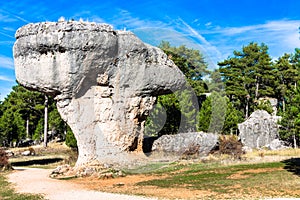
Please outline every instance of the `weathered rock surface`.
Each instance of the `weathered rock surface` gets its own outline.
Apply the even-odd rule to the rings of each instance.
[[[280,118],[280,117],[276,116],[272,116],[267,112],[263,110],[258,110],[254,112],[253,112],[248,119],[244,122],[240,124],[238,124],[239,133],[239,137],[244,145],[251,148],[259,148],[270,145],[272,141],[279,138],[278,129],[279,131],[279,126],[277,123]]]
[[[203,155],[203,156],[208,154],[213,148],[217,146],[219,136],[217,134],[200,132],[190,132],[186,133],[181,133],[174,135],[164,135],[159,138],[153,143],[152,150],[154,152],[162,152],[166,153],[175,154],[179,156],[189,153],[189,151],[192,151],[197,148],[197,152],[200,156]]]
[[[157,95],[171,93],[185,84],[185,77],[170,59],[159,49],[143,43],[131,32],[114,30],[110,25],[84,22],[45,22],[43,23],[29,24],[19,29],[16,33],[16,41],[14,47],[14,57],[16,76],[19,83],[25,87],[44,92],[55,96],[59,112],[64,120],[68,123],[73,131],[78,143],[79,155],[77,166],[94,160],[98,160],[107,163],[118,163],[131,157],[130,151],[141,150],[145,120],[156,99]]]

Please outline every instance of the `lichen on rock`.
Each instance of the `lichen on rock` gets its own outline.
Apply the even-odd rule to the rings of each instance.
[[[62,117],[69,125],[73,131],[78,143],[79,155],[77,166],[96,160],[105,163],[118,163],[129,162],[136,158],[129,152],[141,150],[145,120],[158,95],[170,93],[182,87],[186,82],[183,74],[162,50],[144,43],[131,32],[114,30],[111,25],[85,22],[66,21],[46,22],[25,25],[16,32],[16,41],[14,45],[14,59],[17,81],[27,88],[40,91],[54,96],[57,101],[58,110]]]

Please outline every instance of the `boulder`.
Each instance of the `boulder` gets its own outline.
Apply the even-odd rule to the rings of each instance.
[[[10,150],[5,150],[6,155],[9,157],[13,157],[14,156],[14,152]]]
[[[154,152],[161,152],[180,156],[184,154],[188,154],[194,150],[195,149],[197,149],[197,152],[193,152],[201,155],[207,155],[213,149],[217,146],[219,137],[217,134],[200,132],[190,132],[186,133],[181,133],[174,135],[164,135],[159,138],[153,143],[152,150]]]
[[[22,151],[21,155],[26,156],[30,156],[31,154],[30,150],[27,150],[23,152]]]
[[[271,115],[267,112],[263,110],[258,110],[254,112],[253,112],[248,119],[244,122],[240,124],[238,124],[239,133],[239,137],[242,143],[246,146],[252,148],[260,148],[266,146],[267,146],[274,140],[279,138],[278,129],[279,131],[278,119],[279,121],[280,117]]]
[[[126,159],[129,163],[132,156],[131,151],[141,151],[145,121],[158,95],[171,93],[185,85],[185,77],[175,64],[160,49],[144,43],[131,32],[114,30],[111,25],[85,22],[69,21],[61,21],[57,22],[45,22],[25,25],[16,31],[16,41],[14,45],[14,58],[16,77],[19,83],[29,89],[37,90],[56,97],[58,110],[62,117],[70,126],[77,140],[79,155],[76,165],[82,165],[95,160],[105,163],[122,163]]]
[[[271,150],[278,150],[283,149],[288,147],[286,146],[285,146],[284,142],[278,139],[275,139],[271,141],[270,144],[269,143],[266,147]]]

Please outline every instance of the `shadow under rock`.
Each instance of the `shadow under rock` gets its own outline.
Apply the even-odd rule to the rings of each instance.
[[[288,159],[281,162],[285,164],[284,169],[295,174],[296,175],[300,176],[300,158],[292,158]]]
[[[40,159],[25,161],[11,162],[11,165],[14,166],[22,166],[39,165],[45,165],[54,163],[59,162],[63,160],[62,158],[51,158],[49,159]]]

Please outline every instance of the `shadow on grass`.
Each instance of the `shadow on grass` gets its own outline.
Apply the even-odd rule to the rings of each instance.
[[[46,165],[62,161],[64,160],[61,158],[50,158],[48,159],[40,159],[25,161],[11,162],[11,165],[14,166],[22,166],[39,165]]]
[[[282,161],[285,165],[284,168],[285,169],[290,172],[294,173],[296,175],[300,176],[300,158],[292,158],[290,159],[289,159]]]

